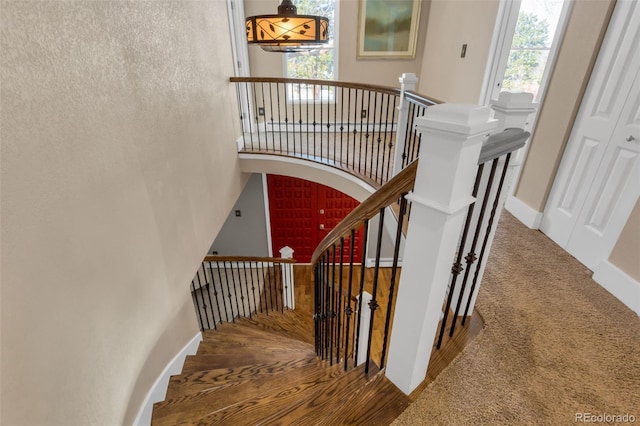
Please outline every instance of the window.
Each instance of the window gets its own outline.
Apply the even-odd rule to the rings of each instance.
[[[295,2],[299,14],[326,16],[329,20],[329,41],[325,47],[313,51],[289,53],[285,54],[285,69],[286,77],[325,80],[333,80],[337,77],[336,67],[335,28],[336,4],[335,0],[299,0]],[[310,101],[333,100],[335,91],[327,87],[294,84],[289,86],[287,93],[291,100]]]
[[[523,0],[519,12],[513,39],[502,84],[502,90],[532,92],[535,99],[540,100],[538,95],[545,71],[552,43],[559,20],[563,4],[563,0]]]

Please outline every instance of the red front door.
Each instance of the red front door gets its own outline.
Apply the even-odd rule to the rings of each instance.
[[[358,201],[339,191],[323,185],[301,179],[277,175],[268,175],[267,180],[273,252],[274,256],[278,256],[279,250],[286,245],[294,249],[294,258],[301,263],[309,263],[314,250],[326,235],[349,213],[358,205]],[[362,229],[356,233],[354,249],[354,262],[361,262],[361,249]],[[349,246],[345,243],[344,261],[348,261],[349,255]]]

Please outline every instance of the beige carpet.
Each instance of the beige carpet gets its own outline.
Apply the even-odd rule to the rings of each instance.
[[[591,279],[591,272],[540,232],[527,229],[506,212],[500,223],[477,305],[486,322],[484,330],[392,425],[575,425],[576,413],[607,414],[633,414],[640,425],[640,318]]]

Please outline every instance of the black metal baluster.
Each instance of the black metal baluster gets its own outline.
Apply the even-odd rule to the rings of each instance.
[[[508,153],[505,158],[504,167],[502,171],[497,191],[495,197],[491,213],[488,221],[484,238],[473,279],[463,317],[462,324],[464,326],[474,292],[476,287],[480,269],[485,253],[486,248],[487,246],[496,212],[499,204],[501,192],[502,191],[511,156],[511,153]],[[488,185],[489,189],[492,185]],[[493,161],[499,161],[497,159]]]
[[[362,157],[362,139],[364,132],[364,127],[363,129],[364,124],[362,116],[362,112],[364,108],[364,90],[361,90],[361,94],[362,94],[361,98],[360,109],[360,130],[359,143],[358,166],[358,172],[361,173],[361,168],[363,160]],[[366,159],[365,157],[365,161],[366,163]]]
[[[247,102],[247,112],[249,115],[252,113],[251,108],[250,96],[249,89],[249,83],[244,83]],[[251,144],[251,148],[253,151],[254,147],[254,142],[252,125],[252,121],[250,116],[249,116],[245,122],[249,124],[249,128],[248,131],[250,136]],[[259,140],[258,143],[259,145]]]
[[[292,111],[291,124],[292,128],[291,131],[293,151],[293,156],[296,156],[297,152],[296,147],[296,136],[295,127],[296,123],[295,114],[295,105],[293,97],[294,93],[293,87],[293,83],[289,83],[288,86],[291,93],[291,113]],[[286,96],[285,99],[287,99]]]
[[[340,242],[339,279],[338,299],[337,316],[336,356],[336,363],[340,363],[339,362],[341,335],[340,336],[341,329],[341,322],[343,306],[343,269],[344,247],[344,237],[340,237]]]
[[[266,110],[265,99],[264,82],[262,82],[261,85],[262,101],[263,121],[264,127],[265,141],[265,145],[267,152],[268,150],[268,134]]]
[[[236,300],[236,310],[239,317],[240,315],[240,305],[238,297],[238,285],[236,282],[236,275],[237,261],[236,264],[236,268],[234,268],[233,263],[229,261],[229,267],[231,271],[231,276],[233,284],[235,300]],[[244,313],[244,305],[243,308],[243,316],[245,316]]]
[[[232,322],[236,323],[235,322],[235,315],[233,307],[232,297],[230,289],[230,284],[228,276],[228,272],[227,268],[226,261],[221,262],[223,265],[226,283],[227,283],[227,296],[229,300],[229,304],[231,311]],[[235,287],[234,289],[234,294],[235,292]]]
[[[348,287],[347,298],[347,307],[345,310],[346,319],[346,323],[344,359],[344,371],[347,371],[349,341],[351,320],[351,316],[353,315],[353,310],[351,306],[353,275],[354,248],[355,234],[355,229],[351,229],[350,244],[349,267]]]
[[[258,145],[260,149],[262,137],[261,139],[259,122],[258,105],[257,93],[256,86],[255,82],[252,82],[251,84],[254,101],[254,114],[257,134],[258,144]]]
[[[216,263],[216,269],[217,269],[220,282],[222,298],[225,312],[225,318],[226,322],[229,322],[229,318],[228,309],[226,303],[225,295],[224,290],[224,286],[226,282],[227,281],[223,282],[221,273],[220,264],[217,260]]]
[[[279,152],[281,153],[283,152],[282,143],[282,135],[281,126],[282,122],[281,115],[281,111],[280,92],[279,83],[276,83],[277,104],[278,108],[278,124],[279,144],[279,148],[280,148]],[[275,150],[275,143],[274,145],[274,152]]]
[[[418,156],[419,152],[420,144],[422,135],[418,132],[414,130],[413,133],[413,138],[414,138],[411,149],[410,160],[408,163],[412,162]],[[415,116],[415,118],[424,115],[425,108],[421,106],[418,106],[418,111]]]
[[[393,259],[389,288],[388,304],[386,314],[384,330],[382,352],[381,354],[380,369],[384,368],[385,362],[391,316],[391,312],[393,307],[394,293],[398,267],[399,253],[402,235],[404,219],[406,211],[407,202],[406,198],[406,193],[401,194],[400,208],[398,216]]]
[[[301,89],[301,85],[302,84],[298,83],[298,93],[299,101],[298,99],[299,113],[299,130],[300,150],[301,154],[303,151],[303,137],[302,126],[303,122],[302,117],[302,108]],[[308,137],[306,138],[307,142],[307,150],[306,154],[308,154]]]
[[[212,282],[210,286],[207,277],[206,272],[206,268],[204,262],[202,262],[202,267],[204,279],[206,284],[205,287],[207,291],[207,295],[210,303],[209,304],[211,311],[212,320],[214,327],[214,329],[217,329],[215,317],[215,314],[213,305],[210,292],[210,289],[213,285],[213,275],[212,278]]]
[[[344,147],[343,147],[344,125],[344,87],[340,87],[341,100],[340,105],[341,112],[340,133],[340,160],[339,164],[343,166],[344,150],[343,152]]]
[[[330,365],[333,365],[333,352],[334,330],[335,306],[335,283],[336,247],[334,243],[333,247],[331,267],[330,296],[331,296],[329,301],[330,307],[330,329],[331,333],[330,338],[330,346],[329,353]]]
[[[315,103],[320,105],[320,156],[323,160],[325,158],[323,153],[324,141],[323,133],[324,105],[322,102],[322,85],[320,85],[320,99],[315,101]]]
[[[357,366],[357,356],[359,347],[360,331],[361,320],[362,314],[362,299],[364,288],[365,272],[366,256],[367,248],[368,230],[369,220],[365,218],[364,225],[362,248],[362,253],[360,277],[360,282],[358,304],[358,313],[356,331],[355,347],[354,360]]]
[[[210,275],[212,280],[212,284],[214,295],[214,297],[216,301],[216,305],[219,316],[219,322],[222,322],[222,318],[219,301],[218,300],[218,293],[217,289],[215,285],[215,281],[212,266],[212,262],[210,261],[208,262]]]
[[[338,159],[336,155],[337,143],[337,132],[338,128],[337,115],[337,88],[333,86],[334,96],[334,115],[333,138],[333,146],[334,150],[333,151],[333,159],[335,163],[339,164]]]
[[[380,255],[382,238],[384,230],[384,217],[385,209],[384,207],[379,210],[379,222],[377,239],[376,244],[376,251],[374,273],[372,291],[372,298],[369,304],[371,312],[369,327],[365,365],[365,373],[368,375],[371,352],[371,348],[373,333],[375,312],[379,306],[377,302],[377,293],[379,273]]]
[[[275,132],[274,119],[273,97],[272,90],[272,86],[273,86],[270,82],[269,86],[270,114],[271,127],[272,143],[273,147],[272,145],[271,151],[276,152]],[[266,111],[265,113],[265,122],[266,120]],[[268,148],[267,146],[267,151],[270,151]]]
[[[242,106],[242,104],[241,83],[237,83],[236,86],[237,103],[238,107],[240,110],[240,121],[242,134],[243,144],[243,150],[246,145],[246,135],[244,117],[244,112]]]
[[[370,124],[372,112],[371,103],[371,91],[368,91],[367,112],[367,134],[365,140],[367,147],[365,151],[365,162],[364,166],[365,172],[365,176],[372,178],[372,166],[373,152],[374,138],[373,136],[375,132],[374,128],[370,128]],[[367,172],[367,152],[369,152],[369,169]],[[376,96],[374,93],[374,104],[373,113],[375,116],[375,104]]]
[[[209,321],[207,307],[206,302],[204,298],[204,292],[202,288],[202,284],[200,279],[200,275],[199,273],[200,269],[198,269],[196,276],[197,278],[199,289],[203,303],[204,312],[207,325],[207,329],[211,329],[210,323]]]
[[[351,144],[350,141],[350,133],[351,133],[349,129],[350,121],[351,96],[352,89],[350,88],[349,87],[348,97],[348,101],[349,103],[347,113],[347,144],[346,157],[346,161],[347,169],[349,166],[349,148]],[[355,133],[354,135],[354,140],[355,138]],[[354,129],[355,131],[355,126]]]
[[[475,206],[475,202],[468,206],[466,219],[457,253],[457,256],[452,266],[451,273],[451,282],[449,286],[449,291],[443,319],[441,324],[436,348],[440,348],[446,326],[446,322],[455,290],[458,277],[463,269],[462,260]],[[476,198],[483,173],[484,163],[478,169],[472,193],[472,197]],[[464,290],[468,275],[469,268],[468,266],[463,281],[460,295],[458,299],[458,307]],[[450,331],[450,336],[452,336],[455,325],[458,308],[453,319],[453,324]]]
[[[249,318],[252,318],[251,298],[249,294],[249,280],[247,276],[247,273],[246,262],[243,262],[243,269],[245,281],[245,290],[247,302],[247,304],[249,308]]]
[[[409,155],[413,138],[413,121],[415,109],[415,105],[410,102],[409,107],[407,125],[405,137],[405,141],[402,159],[403,159],[402,164],[402,168],[405,168],[409,164],[410,160]]]
[[[386,181],[389,181],[389,176],[390,172],[394,169],[394,149],[393,151],[394,144],[390,141],[395,140],[397,132],[393,131],[394,127],[394,123],[396,123],[396,118],[397,104],[398,98],[394,95],[394,102],[392,110],[391,108],[392,113],[392,117],[391,121],[392,125],[392,131],[390,137],[388,156],[387,162]],[[396,140],[395,146],[399,142]],[[397,124],[395,126],[397,129]]]
[[[321,268],[321,260],[318,260],[314,267],[314,313],[313,317],[314,323],[314,337],[316,356],[320,355],[319,354],[319,332],[320,332],[318,324],[318,314],[319,310],[318,306],[319,300],[318,294],[318,290],[320,283],[319,271]]]
[[[328,350],[329,350],[330,330],[330,326],[329,322],[330,318],[330,284],[329,280],[330,268],[330,253],[328,248],[326,252],[326,257],[327,261],[325,267],[325,290],[324,311],[325,333],[325,340],[324,344],[325,348],[325,357],[322,359],[326,359],[329,355]]]
[[[316,84],[313,84],[313,100],[314,98],[313,107],[313,121],[312,126],[313,124],[313,147],[314,157],[316,157],[316,149],[317,143],[316,136],[317,114],[317,103],[315,102],[315,98]]]
[[[200,307],[193,279],[191,285],[192,289],[192,293],[195,300],[195,304],[198,315],[200,326],[200,330],[204,332],[204,327],[202,318],[201,307]]]

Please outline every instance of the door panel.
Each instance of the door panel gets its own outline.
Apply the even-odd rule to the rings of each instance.
[[[294,258],[300,263],[308,263],[315,249],[325,236],[348,214],[359,205],[358,201],[339,191],[323,185],[301,179],[276,175],[267,175],[267,181],[271,222],[272,242],[274,255],[283,247],[288,245],[294,249]],[[362,256],[361,251],[362,229],[356,232],[354,248],[354,261],[359,262]],[[350,247],[346,240],[343,255],[343,260],[348,262]]]
[[[634,23],[640,21],[640,6],[635,2],[618,2],[599,55],[587,90],[561,163],[544,214],[541,230],[592,270],[596,267],[599,261],[607,258],[638,197],[638,169],[640,125],[640,88],[639,78],[640,66],[640,27]]]
[[[637,118],[640,114],[640,72],[638,72],[617,125],[605,152],[601,167],[597,171],[593,184],[587,196],[566,249],[593,271],[600,260],[608,257],[640,193],[640,122]]]

